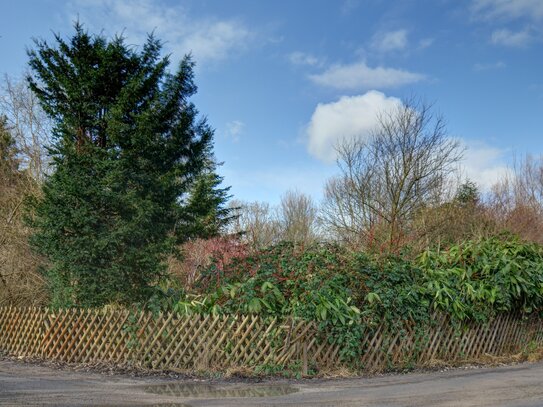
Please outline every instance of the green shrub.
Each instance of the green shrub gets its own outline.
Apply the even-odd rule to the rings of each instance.
[[[455,245],[444,251],[426,251],[419,257],[418,262],[423,272],[422,286],[432,300],[434,309],[439,309],[460,320],[468,319],[485,320],[499,312],[516,312],[529,313],[541,310],[543,303],[543,249],[536,244],[523,242],[514,237],[507,235],[474,241],[468,241],[459,245]]]
[[[446,250],[426,251],[414,261],[395,256],[380,258],[350,251],[338,245],[320,244],[304,247],[285,242],[260,251],[250,256],[236,259],[220,268],[213,265],[201,275],[200,292],[164,296],[177,312],[185,313],[258,314],[265,317],[296,318],[317,322],[322,338],[340,346],[343,360],[356,362],[364,351],[361,342],[365,334],[384,324],[390,331],[403,333],[408,326],[422,337],[433,320],[432,316],[436,311],[447,315],[460,326],[466,320],[485,321],[498,312],[518,312],[529,313],[541,310],[543,297],[543,250],[535,244],[524,243],[509,235],[476,241],[469,241]],[[217,280],[223,282],[218,287],[208,283]],[[221,272],[219,280],[215,274]]]

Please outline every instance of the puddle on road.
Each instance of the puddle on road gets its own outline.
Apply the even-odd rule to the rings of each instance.
[[[300,391],[297,388],[286,385],[255,385],[240,387],[224,387],[206,384],[169,383],[165,384],[144,386],[144,391],[148,393],[175,397],[198,398],[239,398],[262,397],[272,397],[286,395]]]
[[[136,404],[133,406],[144,407],[193,407],[188,404],[182,403],[162,403],[160,404]],[[99,405],[95,407],[118,407],[118,403],[114,405]]]

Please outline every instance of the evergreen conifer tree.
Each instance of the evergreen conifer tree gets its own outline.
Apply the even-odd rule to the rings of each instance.
[[[225,228],[236,216],[234,213],[236,208],[231,208],[226,205],[230,197],[229,193],[230,187],[220,188],[224,178],[219,176],[216,171],[217,164],[209,158],[207,167],[198,175],[187,196],[184,211],[185,215],[179,225],[181,235],[190,238],[203,238],[205,239],[218,236]]]
[[[45,111],[54,121],[54,144],[50,151],[55,172],[45,181],[43,198],[34,204],[34,214],[31,223],[35,231],[31,243],[48,258],[50,266],[47,272],[52,290],[53,304],[59,306],[98,306],[110,302],[128,303],[145,301],[165,270],[163,261],[172,248],[175,226],[189,214],[183,202],[195,180],[205,168],[212,142],[213,133],[189,99],[197,90],[193,80],[193,63],[190,56],[184,58],[175,73],[168,73],[169,58],[161,58],[161,42],[150,36],[140,51],[128,46],[120,36],[110,40],[100,35],[91,35],[76,23],[74,35],[67,41],[56,35],[56,46],[50,46],[44,41],[36,41],[35,48],[29,52],[31,72],[29,84],[38,97]]]

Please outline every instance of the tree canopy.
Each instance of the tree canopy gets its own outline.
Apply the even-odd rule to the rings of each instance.
[[[169,58],[161,56],[161,42],[150,35],[141,50],[127,45],[121,36],[110,40],[101,35],[91,35],[77,23],[72,37],[66,40],[57,34],[54,47],[43,41],[36,41],[34,49],[29,51],[31,73],[28,79],[44,110],[53,121],[53,142],[50,151],[54,170],[43,186],[43,197],[35,202],[31,224],[34,228],[32,243],[50,261],[47,273],[52,290],[53,303],[57,305],[97,306],[112,302],[126,303],[145,300],[164,272],[163,260],[173,249],[174,241],[181,239],[186,228],[176,226],[190,215],[190,205],[186,204],[188,193],[208,163],[214,133],[189,99],[197,90],[193,80],[193,62],[190,56],[183,57],[174,73],[168,72]]]

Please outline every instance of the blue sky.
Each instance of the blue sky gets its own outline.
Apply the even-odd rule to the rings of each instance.
[[[374,122],[374,112],[393,106],[399,99],[415,95],[433,104],[446,117],[450,136],[459,138],[466,147],[464,173],[486,189],[501,174],[514,155],[543,154],[543,0],[308,0],[304,1],[204,0],[39,0],[2,1],[0,17],[0,72],[18,77],[26,68],[26,48],[32,45],[32,37],[51,39],[53,31],[70,36],[72,21],[78,17],[92,33],[102,31],[107,35],[123,32],[130,44],[142,44],[147,33],[154,30],[175,62],[185,53],[191,51],[197,63],[196,80],[199,92],[194,101],[216,132],[215,150],[218,159],[224,162],[221,171],[236,198],[244,200],[264,200],[275,204],[287,189],[296,189],[320,199],[325,180],[336,172],[332,147],[340,138],[357,134],[363,137]]]

